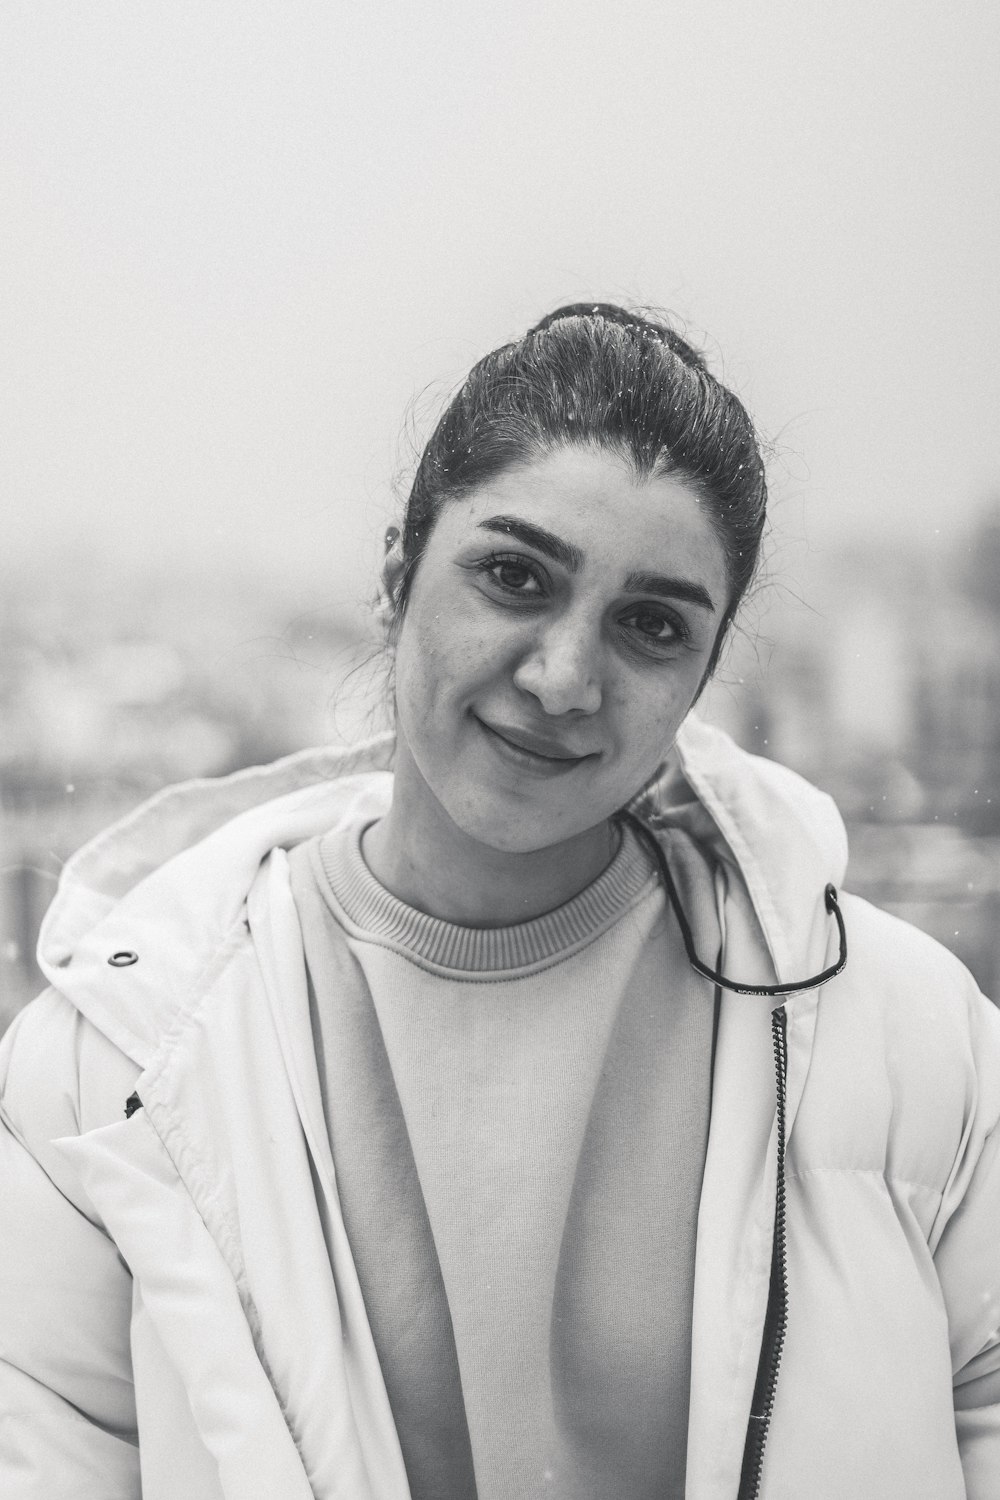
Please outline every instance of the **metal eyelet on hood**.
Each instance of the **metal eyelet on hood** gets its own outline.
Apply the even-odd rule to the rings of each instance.
[[[112,954],[107,961],[109,965],[116,967],[125,967],[130,966],[138,962],[138,954],[131,950],[120,950]]]

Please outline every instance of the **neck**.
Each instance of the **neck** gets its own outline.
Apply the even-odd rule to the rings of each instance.
[[[446,825],[432,830],[405,816],[396,797],[385,819],[369,828],[363,841],[363,856],[373,876],[397,898],[428,915],[467,926],[500,927],[530,920],[563,905],[591,883],[609,864],[616,849],[616,834],[610,823],[603,823],[559,845],[520,854],[490,848],[465,834],[442,813]]]

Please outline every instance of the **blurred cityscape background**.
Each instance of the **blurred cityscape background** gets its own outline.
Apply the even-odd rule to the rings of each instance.
[[[560,304],[592,298],[665,308],[745,401],[769,441],[775,531],[772,568],[703,707],[747,746],[796,767],[837,797],[852,835],[849,884],[940,936],[1000,996],[1000,426],[1000,201],[996,192],[1000,135],[1000,7],[977,0],[700,0],[696,6],[633,0],[511,0],[501,9],[454,0],[289,5],[282,0],[53,0],[0,6],[0,200],[4,205],[0,329],[0,1025],[37,988],[33,938],[66,856],[111,819],[178,777],[215,775],[316,741],[349,740],[378,722],[383,692],[366,614],[397,469],[405,476],[442,398],[477,358]]]
[[[316,743],[349,740],[385,723],[385,682],[363,611],[316,599],[309,608],[266,577],[218,582],[171,572],[116,582],[84,575],[50,580],[4,578],[0,634],[0,969],[3,1024],[42,984],[33,957],[37,928],[66,857],[87,838],[162,786],[184,778],[217,775]],[[806,600],[789,599],[778,581],[763,588],[703,705],[703,712],[729,729],[744,746],[790,765],[835,796],[848,824],[851,854],[847,886],[925,928],[965,959],[988,994],[1000,991],[1000,507],[986,503],[968,528],[932,551],[869,543],[825,551]]]

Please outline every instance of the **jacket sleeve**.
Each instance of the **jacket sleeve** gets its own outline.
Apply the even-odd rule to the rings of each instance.
[[[976,1083],[966,1122],[963,1149],[945,1197],[947,1220],[934,1254],[947,1313],[953,1360],[955,1419],[968,1500],[995,1500],[1000,1494],[1000,1012],[976,992],[970,1003],[970,1047]]]
[[[50,1142],[87,1127],[81,1107],[80,1066],[98,1062],[109,1098],[124,1098],[137,1069],[94,1033],[58,993],[49,990],[17,1017],[0,1046],[0,1448],[0,1493],[8,1500],[76,1500],[84,1494],[106,1500],[136,1500],[141,1491],[130,1354],[131,1278],[115,1247]]]

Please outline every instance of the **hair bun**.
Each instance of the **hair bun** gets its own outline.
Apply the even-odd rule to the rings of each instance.
[[[528,331],[527,337],[546,332],[555,324],[568,319],[599,319],[631,330],[645,337],[654,338],[666,346],[686,364],[707,373],[707,366],[701,354],[668,325],[615,304],[600,302],[580,302],[562,306],[545,316]]]
[[[529,335],[546,331],[556,322],[571,318],[588,318],[599,317],[606,321],[639,329],[645,327],[660,334],[664,331],[646,319],[615,304],[603,303],[580,302],[562,306],[547,315],[529,330]]]

